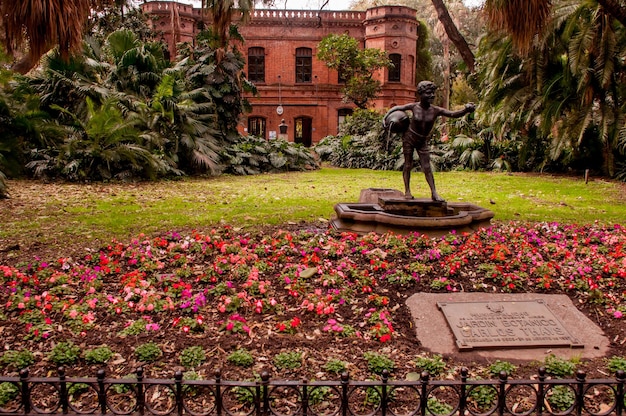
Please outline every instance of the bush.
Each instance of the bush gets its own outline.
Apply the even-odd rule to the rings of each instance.
[[[609,359],[607,364],[607,368],[613,373],[614,373],[620,370],[625,371],[626,371],[626,358],[624,357],[614,356]]]
[[[342,125],[337,136],[327,136],[314,147],[315,152],[319,155],[322,161],[327,161],[333,166],[345,168],[365,168],[383,170],[398,170],[402,168],[404,160],[402,152],[402,145],[400,136],[395,134],[388,135],[382,127],[382,116],[370,110],[356,110],[352,116],[348,116]]]
[[[510,375],[515,371],[517,367],[509,362],[497,360],[490,365],[488,369],[491,376],[498,376],[503,370],[508,374],[506,375]]]
[[[7,382],[2,382],[0,385],[0,407],[2,407],[13,400],[17,397],[19,393],[19,389],[17,385],[13,383]]]
[[[251,367],[254,363],[254,358],[251,353],[244,349],[238,349],[232,353],[227,357],[227,361],[237,366],[244,367]]]
[[[390,372],[394,370],[395,366],[395,362],[386,355],[373,352],[366,352],[363,356],[368,363],[368,367],[370,371],[376,374],[382,374],[383,371],[386,370]]]
[[[90,364],[103,364],[107,362],[113,355],[112,350],[107,346],[104,346],[85,351],[84,356],[86,362]]]
[[[301,171],[320,168],[318,164],[310,150],[302,145],[279,139],[266,140],[253,136],[240,136],[236,142],[225,148],[222,154],[222,159],[226,162],[225,173],[244,175],[272,172]]]
[[[203,363],[206,359],[206,354],[201,346],[192,346],[187,348],[182,351],[179,358],[181,365],[187,368],[192,368],[198,366]]]
[[[11,366],[18,370],[25,368],[35,363],[35,358],[33,353],[25,349],[20,351],[12,350],[6,351],[0,358],[0,364],[7,366]]]
[[[546,357],[544,362],[547,373],[559,378],[564,378],[573,375],[575,370],[575,364],[571,361],[560,358],[552,354],[551,354]]]
[[[546,400],[549,404],[552,410],[556,412],[563,412],[569,409],[574,405],[576,400],[574,391],[570,387],[563,385],[555,385],[549,389],[546,395]]]
[[[338,359],[332,359],[332,358],[328,360],[324,366],[324,370],[328,372],[339,374],[339,373],[343,373],[347,368],[347,363]]]
[[[52,362],[57,365],[68,365],[73,364],[79,360],[81,351],[79,347],[75,345],[70,341],[68,342],[59,342],[52,350],[48,356],[48,359]]]
[[[279,369],[295,369],[301,367],[302,353],[294,351],[295,352],[288,352],[280,353],[275,356],[273,361],[275,366]]]
[[[432,377],[436,377],[440,375],[446,368],[446,364],[443,360],[442,355],[434,355],[431,357],[419,356],[413,361],[416,368],[421,371],[427,371]]]
[[[163,353],[159,346],[155,342],[150,342],[137,346],[135,350],[135,354],[138,360],[144,362],[151,362],[155,361],[161,357]]]

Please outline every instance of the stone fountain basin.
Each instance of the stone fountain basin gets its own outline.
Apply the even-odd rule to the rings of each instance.
[[[436,202],[428,199],[417,199],[407,200],[378,194],[378,202],[339,203],[333,206],[336,214],[331,220],[332,227],[339,231],[348,231],[362,233],[376,232],[380,233],[391,232],[406,234],[415,232],[432,236],[441,236],[453,230],[460,232],[471,232],[490,226],[490,220],[495,216],[492,211],[471,203],[463,202]],[[362,196],[361,200],[371,200],[371,198]]]

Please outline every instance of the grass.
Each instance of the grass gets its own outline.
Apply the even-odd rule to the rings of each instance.
[[[171,230],[209,227],[226,223],[240,228],[331,218],[334,204],[341,202],[357,202],[362,188],[402,188],[401,172],[326,168],[312,172],[247,176],[226,176],[202,179],[192,178],[148,183],[72,184],[48,184],[30,181],[9,181],[12,199],[0,202],[0,249],[4,242],[37,241],[44,243],[72,239],[108,241],[113,238],[122,239],[142,233],[150,234]],[[437,190],[449,201],[467,201],[492,209],[496,215],[494,220],[548,221],[586,223],[592,222],[619,223],[626,217],[626,184],[601,180],[590,181],[587,185],[581,178],[518,174],[462,172],[436,173]],[[422,174],[417,171],[412,178],[413,193],[418,197],[427,196],[427,187]]]

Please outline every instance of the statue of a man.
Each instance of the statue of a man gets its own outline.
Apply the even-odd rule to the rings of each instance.
[[[389,125],[387,118],[391,113],[399,110],[404,111],[410,110],[412,114],[409,125],[403,135],[403,152],[404,158],[403,177],[405,188],[405,198],[413,199],[410,189],[410,177],[414,161],[413,156],[414,150],[417,150],[420,160],[421,167],[431,191],[432,201],[445,201],[437,192],[430,162],[430,133],[438,116],[457,118],[474,111],[475,107],[474,103],[467,103],[464,109],[456,111],[451,111],[447,109],[432,105],[435,97],[436,85],[430,81],[422,81],[418,84],[417,91],[420,96],[420,101],[404,105],[394,106],[388,111],[383,120],[383,126],[388,129]]]

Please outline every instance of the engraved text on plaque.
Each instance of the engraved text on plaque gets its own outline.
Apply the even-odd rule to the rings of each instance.
[[[544,347],[583,347],[579,340],[570,334],[560,321],[542,301],[537,301],[495,302],[439,302],[438,306],[442,311],[456,339],[457,345],[460,350],[470,350],[476,348],[521,348]]]

